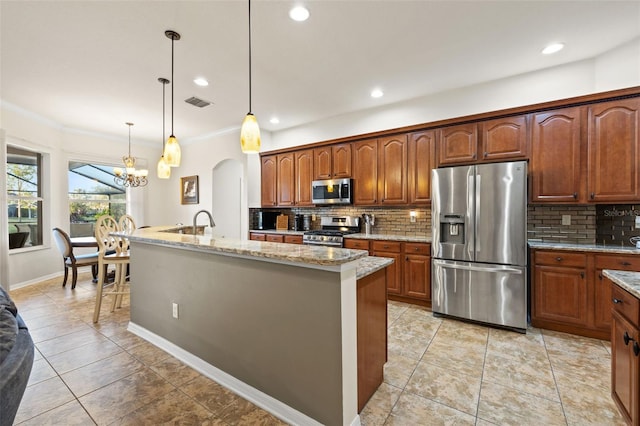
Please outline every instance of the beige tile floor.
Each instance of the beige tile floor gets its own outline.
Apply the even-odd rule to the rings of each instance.
[[[526,335],[446,319],[434,318],[429,311],[406,304],[389,302],[389,353],[384,382],[361,413],[362,425],[436,425],[440,424],[501,425],[620,425],[624,423],[610,397],[610,346],[608,342],[531,328]],[[59,278],[10,291],[36,343],[36,355],[30,380],[15,421],[19,425],[72,424],[129,425],[156,424],[207,425],[281,425],[280,421],[255,405],[241,398],[140,338],[126,331],[129,315],[127,299],[121,309],[113,313],[104,304],[99,325],[91,323],[96,288],[88,274],[81,274],[76,291],[61,288]]]

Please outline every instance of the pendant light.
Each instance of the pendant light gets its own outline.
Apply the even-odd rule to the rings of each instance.
[[[259,126],[256,117],[253,115],[251,105],[252,96],[251,71],[251,0],[248,0],[249,30],[249,111],[243,121],[240,134],[242,153],[259,153],[261,143]]]
[[[128,122],[126,124],[129,128],[128,155],[123,157],[123,162],[125,166],[124,170],[121,168],[113,168],[115,176],[114,180],[117,185],[128,187],[133,187],[146,186],[148,182],[147,180],[148,170],[144,169],[135,169],[136,158],[131,156],[131,127],[135,124]]]
[[[174,87],[175,83],[174,74],[174,40],[180,40],[180,34],[171,30],[166,30],[165,33],[166,37],[172,40],[171,59],[171,101],[172,105],[171,116],[171,134],[165,146],[164,155],[165,160],[169,166],[174,167],[180,166],[181,158],[181,150],[177,139],[174,134],[174,129],[173,125],[174,121]]]
[[[165,144],[165,115],[166,117],[165,108],[165,98],[166,100],[165,91],[165,87],[170,81],[165,78],[158,78],[158,80],[163,86],[163,122],[162,128],[163,126],[162,142],[163,148],[161,157],[158,162],[157,167],[157,175],[159,179],[169,179],[170,177],[171,168],[170,167],[165,160],[164,156]]]

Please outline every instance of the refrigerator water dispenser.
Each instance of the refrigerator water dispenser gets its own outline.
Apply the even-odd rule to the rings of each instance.
[[[440,218],[440,223],[441,227],[440,232],[440,243],[459,244],[465,244],[465,224],[463,215],[449,214],[443,214]]]

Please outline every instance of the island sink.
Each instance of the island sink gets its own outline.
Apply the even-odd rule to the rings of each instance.
[[[171,228],[159,231],[161,232],[194,235],[194,227],[190,225],[183,225]],[[195,227],[195,235],[204,235],[204,231],[205,227],[204,225],[200,225]]]

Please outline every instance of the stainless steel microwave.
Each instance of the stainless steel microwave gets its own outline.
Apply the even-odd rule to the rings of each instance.
[[[312,181],[312,202],[315,204],[350,204],[353,202],[352,181],[351,179],[334,179],[332,180],[320,180]]]

